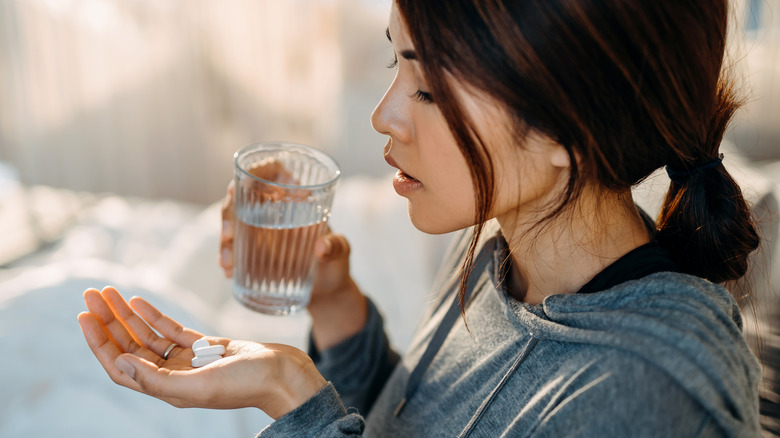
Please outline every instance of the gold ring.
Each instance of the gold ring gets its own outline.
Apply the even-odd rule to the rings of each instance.
[[[170,353],[174,348],[178,346],[176,343],[172,343],[165,351],[162,357],[163,357],[163,359],[167,360]]]

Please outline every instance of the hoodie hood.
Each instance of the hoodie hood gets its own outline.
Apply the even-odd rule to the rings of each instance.
[[[508,307],[522,323],[533,328],[535,338],[607,346],[632,353],[655,365],[666,373],[706,409],[726,433],[736,437],[748,429],[759,435],[758,412],[758,386],[761,374],[759,364],[742,337],[742,322],[738,306],[727,290],[700,278],[678,273],[663,272],[649,275],[639,280],[625,282],[606,290],[592,294],[552,295],[538,306],[527,305],[504,295]]]

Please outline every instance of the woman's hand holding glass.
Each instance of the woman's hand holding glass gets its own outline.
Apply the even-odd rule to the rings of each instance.
[[[162,313],[142,298],[134,297],[128,303],[115,288],[108,287],[100,291],[92,288],[83,293],[88,310],[78,315],[78,320],[90,348],[108,374],[115,383],[157,398],[178,407],[193,407],[223,409],[257,407],[276,419],[291,411],[316,394],[326,383],[307,354],[296,348],[279,344],[265,344],[214,337],[207,338],[212,345],[223,345],[226,351],[222,359],[201,368],[192,368],[191,361],[194,356],[191,344],[204,336],[199,332],[186,328]],[[178,344],[164,357],[172,343]]]
[[[333,346],[362,329],[367,317],[366,300],[351,277],[349,270],[350,245],[343,235],[333,233],[329,230],[317,240],[314,247],[314,253],[318,263],[309,304],[307,308],[312,317],[312,338],[317,348],[321,350]],[[235,226],[234,181],[230,181],[222,205],[222,226],[220,241],[219,263],[227,277],[233,277],[233,243]],[[289,174],[280,162],[269,160],[262,165],[253,167],[250,172],[261,179],[284,182]]]

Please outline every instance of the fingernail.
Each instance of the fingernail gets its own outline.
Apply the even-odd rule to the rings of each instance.
[[[320,255],[317,257],[327,257],[330,251],[330,245],[327,239],[320,239],[315,242],[315,253]]]
[[[133,366],[125,359],[121,357],[118,357],[115,362],[116,367],[133,379],[135,378],[135,370]]]
[[[226,220],[224,222],[223,220],[222,233],[225,235],[232,235],[232,221]]]
[[[232,250],[229,248],[223,248],[222,253],[222,264],[228,266],[232,265],[232,256],[233,258]]]

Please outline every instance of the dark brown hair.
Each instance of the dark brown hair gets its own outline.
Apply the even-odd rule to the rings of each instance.
[[[725,130],[740,102],[723,67],[729,9],[728,0],[615,0],[611,1],[581,0],[396,0],[423,68],[430,91],[471,168],[476,195],[476,228],[461,272],[461,303],[482,226],[490,212],[494,189],[492,163],[484,145],[456,99],[443,71],[483,92],[501,104],[517,122],[519,136],[531,129],[557,141],[567,150],[572,164],[567,189],[548,219],[561,213],[579,194],[587,181],[596,181],[610,190],[627,190],[664,165],[683,171],[715,159]],[[669,249],[682,271],[717,282],[739,279],[746,273],[748,256],[758,245],[759,240],[740,189],[722,165],[708,171],[696,173],[682,184],[672,183],[656,226],[658,242]]]

